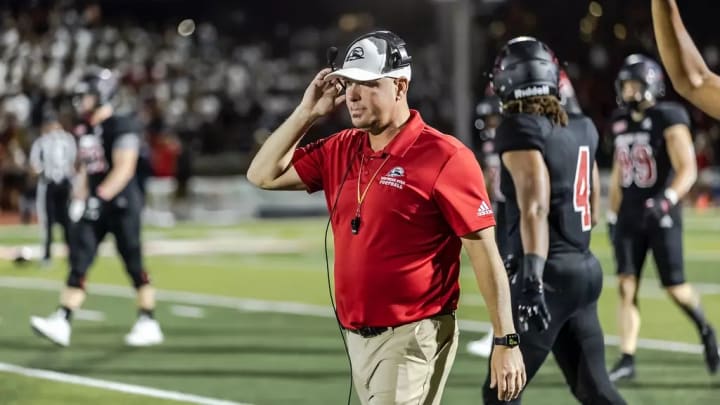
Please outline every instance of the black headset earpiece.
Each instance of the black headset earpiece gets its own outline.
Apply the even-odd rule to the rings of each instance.
[[[404,40],[392,32],[385,30],[381,30],[368,33],[361,36],[350,43],[353,44],[364,39],[372,37],[381,39],[385,41],[388,47],[388,51],[390,55],[386,69],[388,71],[396,70],[411,64],[412,58],[408,53],[406,48],[406,44]]]

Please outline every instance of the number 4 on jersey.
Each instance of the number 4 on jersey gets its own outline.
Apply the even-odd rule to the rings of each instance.
[[[590,194],[591,158],[588,146],[580,146],[574,183],[573,202],[575,212],[581,212],[581,226],[583,232],[591,230],[592,226],[592,220],[590,202]]]

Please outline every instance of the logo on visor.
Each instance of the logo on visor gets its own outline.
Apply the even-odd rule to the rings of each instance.
[[[364,50],[362,47],[358,46],[353,48],[352,48],[347,57],[345,61],[346,62],[362,59],[364,59]]]

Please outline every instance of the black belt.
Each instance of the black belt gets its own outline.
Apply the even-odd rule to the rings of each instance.
[[[355,334],[359,335],[364,338],[369,338],[377,336],[392,328],[390,327],[362,327],[357,329],[345,329],[348,331]],[[444,310],[434,315],[427,319],[445,315],[450,315],[455,316],[455,311],[448,310]],[[401,326],[400,324],[396,326]]]
[[[359,335],[364,338],[368,338],[377,336],[381,334],[390,329],[390,327],[363,327],[358,329],[345,329],[348,331],[355,334]]]

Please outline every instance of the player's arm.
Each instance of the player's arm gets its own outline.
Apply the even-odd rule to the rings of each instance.
[[[499,184],[500,170],[500,160],[498,154],[492,154],[483,158],[483,162],[482,169],[487,191],[491,201],[495,201],[498,197],[496,194],[496,185]]]
[[[550,183],[548,171],[541,153],[535,150],[508,151],[502,155],[503,162],[510,173],[514,184],[521,216],[520,227],[523,249],[525,254],[533,254],[545,259],[548,252],[548,237],[549,231],[548,218],[550,195]]]
[[[486,186],[486,191],[491,200],[494,201],[495,199],[493,187],[494,181],[495,179],[493,170],[486,165],[485,164],[482,168],[483,175],[486,180],[485,188]]]
[[[105,178],[95,191],[100,198],[106,201],[111,200],[125,188],[135,175],[137,162],[139,154],[140,140],[139,136],[134,133],[125,133],[115,140],[112,150],[113,167]]]
[[[664,136],[666,141],[668,154],[673,168],[675,172],[675,176],[665,195],[669,199],[672,204],[676,204],[678,200],[683,198],[687,193],[695,182],[697,177],[697,167],[694,148],[689,128],[683,124],[677,124],[667,128],[664,132]]]
[[[72,185],[72,198],[78,200],[85,200],[88,196],[88,190],[87,173],[86,168],[84,164],[80,164],[77,168],[76,174],[73,180]]]
[[[550,197],[550,183],[549,174],[542,153],[538,150],[513,150],[502,154],[502,161],[510,173],[513,181],[520,213],[520,229],[523,248],[524,253],[520,267],[520,281],[522,285],[522,292],[518,300],[518,323],[521,331],[528,331],[530,322],[539,330],[547,329],[550,320],[550,316],[545,303],[543,285],[543,274],[549,247],[549,227],[548,220]]]
[[[599,223],[600,201],[601,193],[601,189],[599,171],[598,166],[596,160],[593,164],[592,175],[592,180],[593,186],[591,192],[590,206],[591,212],[591,219],[593,227]]]
[[[291,163],[296,148],[302,137],[317,119],[333,110],[344,101],[345,96],[340,94],[333,81],[325,81],[325,76],[330,73],[332,69],[323,69],[316,76],[305,92],[302,101],[294,111],[281,126],[276,129],[265,142],[251,162],[247,172],[247,177],[250,182],[260,188],[272,190],[302,190],[308,188]]]
[[[695,105],[713,117],[720,119],[720,77],[712,72],[704,61],[701,54],[688,33],[683,23],[675,0],[652,0],[652,9],[654,29],[661,58],[676,91]]]

